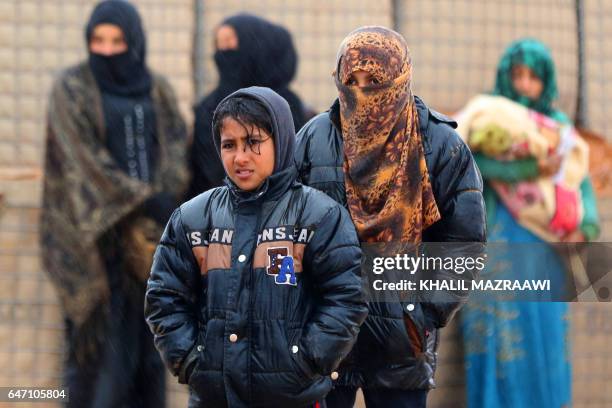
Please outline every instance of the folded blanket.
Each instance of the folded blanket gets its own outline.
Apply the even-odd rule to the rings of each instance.
[[[530,157],[540,160],[556,154],[562,158],[561,165],[557,174],[511,184],[497,180],[487,180],[489,185],[495,190],[503,204],[507,207],[517,222],[546,241],[553,242],[579,227],[583,214],[580,192],[580,184],[588,172],[588,147],[571,125],[563,124],[501,96],[479,95],[471,100],[457,116],[458,132],[474,152],[479,151],[489,157],[502,161],[510,161]]]

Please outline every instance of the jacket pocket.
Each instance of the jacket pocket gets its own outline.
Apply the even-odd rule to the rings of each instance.
[[[292,329],[287,335],[289,352],[294,372],[298,375],[300,379],[306,382],[312,382],[317,376],[317,374],[311,366],[308,360],[308,356],[305,349],[300,344],[301,335],[302,329]]]
[[[181,384],[188,384],[197,364],[198,356],[199,353],[197,349],[199,344],[196,342],[182,363],[178,373],[178,382]]]
[[[412,349],[413,354],[417,357],[423,353],[424,349],[424,341],[420,332],[419,328],[409,315],[404,315],[404,323],[409,340],[410,345]]]
[[[415,304],[413,311],[405,311],[403,316],[404,324],[409,341],[413,354],[417,357],[426,351],[427,345],[427,334],[424,325],[422,310],[420,304]],[[405,306],[403,310],[406,310]]]
[[[203,334],[201,329],[196,343],[185,360],[185,367],[181,369],[184,370],[184,384],[190,384],[192,379],[199,369],[201,365],[203,358],[206,345],[206,330]]]

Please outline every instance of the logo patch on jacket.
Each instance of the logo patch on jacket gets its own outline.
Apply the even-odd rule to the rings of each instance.
[[[266,270],[267,274],[273,276],[276,284],[297,286],[297,281],[293,257],[289,253],[289,249],[286,247],[271,247],[267,249],[268,263]]]
[[[288,241],[301,244],[307,244],[312,238],[314,231],[307,228],[301,228],[290,226],[279,226],[281,227],[269,228],[265,228],[258,236],[257,241],[257,245],[268,242]]]
[[[196,229],[186,232],[187,239],[191,245],[193,253],[199,266],[201,275],[206,275],[210,269],[228,269],[231,265],[231,248],[234,231],[233,229],[215,227],[209,230]]]

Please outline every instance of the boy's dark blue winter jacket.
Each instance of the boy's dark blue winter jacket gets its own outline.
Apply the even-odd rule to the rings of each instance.
[[[257,191],[249,193],[239,191],[229,180],[226,186],[207,191],[181,206],[171,217],[156,252],[146,295],[145,316],[155,336],[155,344],[172,373],[190,386],[191,395],[190,406],[221,407],[302,407],[319,401],[331,390],[336,368],[352,347],[367,311],[363,297],[360,274],[361,252],[354,227],[346,210],[323,193],[296,183],[297,171],[292,159],[294,131],[289,107],[280,96],[265,88],[250,88],[240,91],[258,99],[268,108],[274,123],[275,154],[292,155],[284,166],[267,179]]]

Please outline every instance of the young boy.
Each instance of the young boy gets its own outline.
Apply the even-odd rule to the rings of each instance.
[[[356,233],[347,211],[324,194],[296,182],[297,171],[294,162],[295,133],[290,108],[284,99],[268,88],[252,87],[234,92],[219,104],[213,118],[213,137],[227,175],[226,186],[210,190],[185,203],[172,215],[157,249],[147,289],[145,315],[155,337],[155,343],[170,371],[191,388],[190,406],[223,407],[296,407],[313,406],[329,392],[338,374],[334,371],[351,348],[367,312],[363,298],[360,274],[361,253]]]

